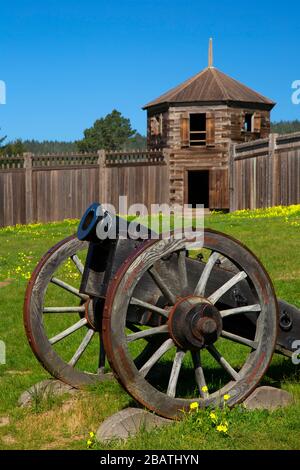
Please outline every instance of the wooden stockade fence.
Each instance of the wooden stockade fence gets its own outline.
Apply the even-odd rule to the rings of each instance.
[[[251,209],[267,207],[278,205],[300,204],[300,132],[284,135],[270,134],[269,138],[232,146],[231,150],[229,174],[230,190],[230,210]]]
[[[0,157],[0,226],[23,224],[35,222],[45,222],[62,220],[66,218],[80,218],[88,205],[96,201],[114,204],[118,211],[118,195],[128,195],[128,204],[143,203],[149,207],[151,203],[168,202],[168,188],[167,181],[168,175],[167,152],[157,151],[107,152],[101,151],[93,153],[33,155],[28,153],[21,156],[9,157]]]
[[[140,203],[145,204],[149,209],[151,204],[161,204],[170,202],[173,158],[170,149],[125,152],[107,152],[102,150],[94,153],[33,155],[28,153],[21,156],[7,157],[0,157],[0,226],[41,222],[58,221],[67,218],[80,218],[87,206],[95,201],[113,204],[118,211],[118,195],[127,195],[129,204]],[[230,210],[266,207],[276,205],[300,204],[300,133],[282,135],[271,134],[269,138],[232,146],[229,165]]]

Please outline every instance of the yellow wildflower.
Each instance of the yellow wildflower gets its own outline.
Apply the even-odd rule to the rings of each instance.
[[[91,431],[89,434],[89,435],[92,439],[95,435],[94,432]]]
[[[198,409],[199,405],[197,402],[194,402],[190,404],[190,409],[193,410]]]
[[[206,386],[202,386],[201,390],[205,393],[206,392],[208,392],[208,387]]]
[[[91,447],[93,443],[92,440],[88,439],[90,440],[87,440],[87,447]]]
[[[228,401],[230,398],[230,394],[225,394],[223,398],[224,398],[224,401]]]
[[[224,432],[222,433],[226,434],[228,430],[228,426],[224,424],[221,423],[221,424],[216,427],[216,430],[219,432]]]
[[[217,416],[216,416],[215,412],[210,412],[210,415],[209,415],[211,419],[211,420],[215,422],[217,420]]]

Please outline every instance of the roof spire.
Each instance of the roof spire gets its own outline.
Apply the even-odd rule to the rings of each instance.
[[[209,68],[213,67],[213,40],[211,37],[209,40],[209,44],[208,61],[208,66]]]

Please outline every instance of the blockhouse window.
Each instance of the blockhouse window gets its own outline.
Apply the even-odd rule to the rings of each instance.
[[[190,134],[189,138],[190,142],[190,146],[205,146],[206,144],[206,114],[204,113],[194,113],[190,114]]]
[[[162,134],[162,114],[161,114],[151,117],[150,122],[150,132],[152,136],[158,136]]]
[[[244,131],[247,132],[252,132],[253,130],[253,114],[249,113],[247,113],[245,114],[244,127]]]

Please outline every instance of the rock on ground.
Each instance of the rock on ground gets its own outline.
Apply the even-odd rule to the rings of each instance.
[[[262,386],[255,389],[249,397],[243,403],[246,409],[252,410],[257,409],[264,409],[273,410],[277,408],[282,407],[289,405],[293,403],[293,399],[292,395],[288,392],[280,389],[269,386]]]
[[[58,380],[52,379],[48,379],[40,382],[36,384],[31,387],[26,391],[21,394],[18,401],[18,405],[22,407],[31,406],[34,401],[41,401],[51,396],[58,396],[64,394],[73,394],[79,391],[78,390],[69,385],[62,382]]]
[[[168,419],[162,418],[144,410],[136,408],[128,408],[116,413],[104,421],[98,429],[96,433],[96,439],[100,442],[105,442],[116,439],[126,439],[130,436],[134,436],[142,429],[149,430],[155,427],[162,427],[173,423],[173,421]]]

